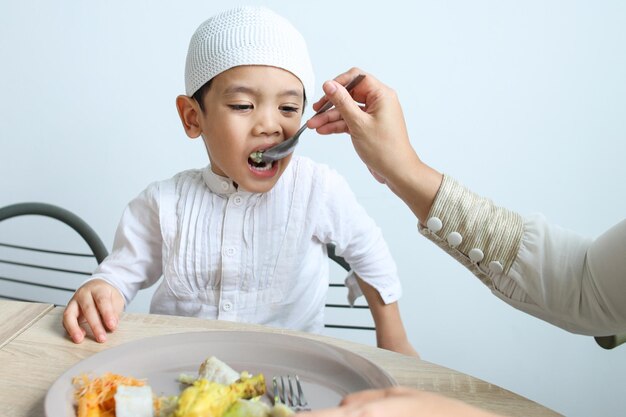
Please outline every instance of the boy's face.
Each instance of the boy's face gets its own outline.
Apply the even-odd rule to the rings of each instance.
[[[204,112],[200,110],[198,116],[202,136],[208,152],[212,170],[216,174],[230,178],[243,189],[252,192],[266,192],[273,187],[286,168],[292,155],[270,164],[256,165],[249,159],[251,153],[267,149],[283,141],[293,135],[299,127],[303,110],[304,101],[302,84],[298,78],[286,70],[268,66],[238,66],[230,69],[214,77],[204,99]]]

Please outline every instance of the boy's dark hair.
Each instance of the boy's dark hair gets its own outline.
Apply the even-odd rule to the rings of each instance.
[[[212,81],[212,79],[211,79],[203,85],[194,93],[192,97],[197,101],[203,113],[205,111],[204,104],[203,100],[211,85]]]
[[[199,88],[192,96],[198,103],[203,113],[205,110],[203,100],[211,85],[212,79],[206,83]],[[303,92],[304,97],[303,98],[303,107],[302,111],[304,112],[304,108],[306,107],[306,103],[307,99],[306,96],[306,92]]]

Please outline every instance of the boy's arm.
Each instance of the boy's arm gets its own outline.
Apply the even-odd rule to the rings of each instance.
[[[114,331],[126,303],[130,302],[140,288],[155,283],[161,275],[161,250],[162,242],[157,201],[158,190],[156,186],[150,186],[130,203],[125,210],[117,229],[112,252],[96,269],[91,278],[77,290],[64,311],[63,324],[67,332],[75,343],[83,342],[86,332],[81,325],[86,324],[91,330],[95,339],[99,342],[106,342],[106,331]]]
[[[369,305],[370,310],[375,323],[377,344],[379,348],[385,349],[411,356],[419,357],[417,351],[413,348],[408,339],[400,315],[398,303],[396,302],[385,304],[377,290],[355,275],[359,286]]]
[[[414,356],[418,356],[408,340],[401,318],[397,302],[402,291],[396,265],[379,228],[358,202],[354,194],[343,177],[333,170],[325,170],[315,177],[325,179],[323,198],[315,201],[324,201],[318,212],[318,223],[315,235],[321,242],[335,244],[336,254],[344,258],[352,269],[349,279],[355,278],[369,305],[376,327],[378,347]]]
[[[163,240],[161,231],[159,185],[153,184],[129,203],[123,214],[115,234],[112,252],[96,269],[92,275],[92,279],[100,279],[106,281],[115,288],[123,295],[125,303],[129,304],[141,288],[146,288],[158,281],[162,274],[162,254]]]

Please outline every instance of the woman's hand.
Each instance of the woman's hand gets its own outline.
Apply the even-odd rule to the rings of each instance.
[[[388,389],[363,391],[348,395],[342,401],[339,407],[329,409],[297,414],[308,417],[357,417],[361,416],[376,417],[418,417],[422,416],[435,417],[496,417],[496,415],[466,404],[460,401],[448,398],[437,394],[404,387],[394,387]]]
[[[316,111],[329,100],[334,104],[335,108],[314,117],[307,123],[308,127],[316,129],[318,133],[325,135],[335,133],[349,133],[359,156],[379,181],[385,182],[386,176],[416,164],[419,160],[409,141],[403,113],[396,92],[369,74],[349,94],[343,86],[359,74],[366,74],[358,68],[354,68],[331,81],[327,81],[323,86],[326,95],[312,106]]]
[[[326,95],[312,106],[316,110],[330,100],[336,107],[307,121],[307,126],[324,135],[335,133],[348,133],[351,137],[353,145],[358,155],[378,181],[387,184],[392,191],[402,198],[420,220],[425,220],[442,180],[442,175],[422,162],[410,143],[402,108],[395,91],[373,77],[356,67],[330,81],[325,82],[323,86]],[[366,74],[365,78],[349,93],[343,86],[359,74]]]

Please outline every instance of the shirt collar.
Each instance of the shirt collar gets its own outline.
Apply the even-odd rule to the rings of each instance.
[[[211,170],[211,166],[209,164],[203,172],[202,176],[205,183],[210,190],[214,193],[220,195],[230,195],[238,191],[233,182],[230,178],[225,177],[217,175]]]

